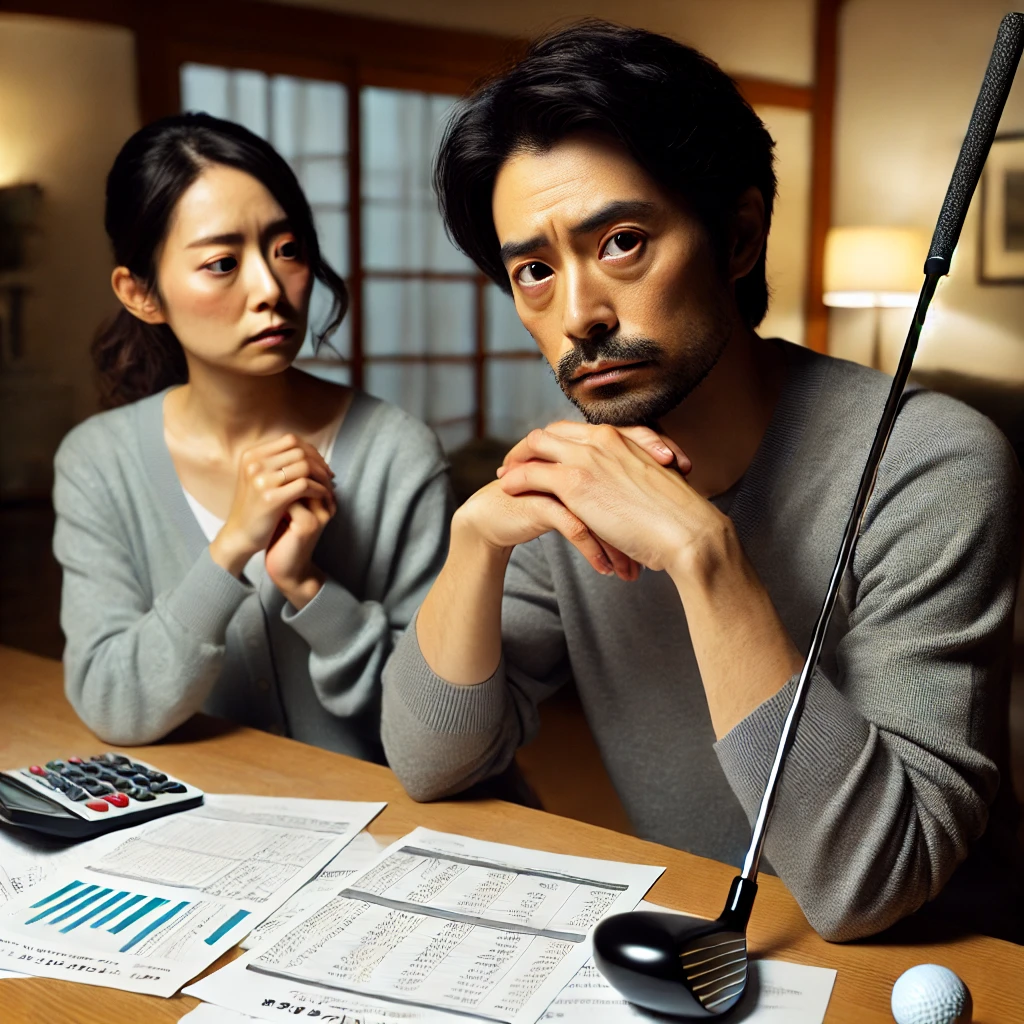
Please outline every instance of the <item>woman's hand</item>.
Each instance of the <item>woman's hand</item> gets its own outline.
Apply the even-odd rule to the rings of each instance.
[[[290,433],[275,441],[253,447],[242,454],[232,506],[224,525],[210,545],[210,553],[214,561],[235,576],[240,576],[246,563],[255,553],[268,547],[284,518],[297,503],[319,501],[332,516],[336,505],[331,483],[334,473],[313,446]]]
[[[285,517],[267,549],[265,559],[266,571],[277,587],[296,609],[301,610],[317,595],[326,577],[312,562],[312,554],[324,528],[334,514],[322,501],[315,499],[307,502],[298,502],[290,506]]]

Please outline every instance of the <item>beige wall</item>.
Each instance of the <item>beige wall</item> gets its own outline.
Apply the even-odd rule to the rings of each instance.
[[[840,22],[839,76],[835,133],[834,223],[841,225],[907,225],[933,229],[986,66],[1000,17],[1016,5],[996,0],[847,0]],[[978,197],[969,212],[950,276],[939,288],[917,357],[919,367],[946,368],[1008,380],[1024,380],[1024,286],[980,286],[976,280]],[[833,352],[864,359],[870,339],[870,312],[835,309],[831,314]],[[891,310],[884,315],[885,367],[892,367],[909,323],[909,311]],[[1017,76],[999,131],[1024,130],[1024,75]]]
[[[814,0],[520,0],[505,2],[473,0],[274,0],[287,3],[361,15],[528,38],[565,21],[590,16],[622,22],[666,34],[701,49],[730,72],[758,76],[800,84],[810,84],[813,78]]]
[[[112,262],[102,224],[104,181],[112,160],[126,137],[138,127],[133,39],[127,30],[47,18],[0,15],[0,186],[20,182],[39,182],[44,192],[41,231],[34,244],[36,259],[27,276],[31,291],[26,308],[24,371],[17,378],[18,394],[31,397],[21,415],[31,416],[34,402],[59,400],[48,382],[70,386],[70,414],[77,420],[93,410],[95,402],[88,349],[95,328],[112,307],[109,278]],[[11,396],[7,396],[2,423],[10,429]],[[13,389],[15,380],[5,373],[5,389]]]

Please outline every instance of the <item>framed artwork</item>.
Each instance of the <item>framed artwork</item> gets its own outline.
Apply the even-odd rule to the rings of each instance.
[[[981,284],[1024,284],[1024,132],[997,136],[993,143],[983,176],[981,196],[981,220],[978,251],[978,275]]]

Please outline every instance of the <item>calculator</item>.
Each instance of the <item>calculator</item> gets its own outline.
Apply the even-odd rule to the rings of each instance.
[[[0,772],[0,820],[18,826],[67,838],[88,838],[196,806],[204,802],[202,791],[146,763],[116,752],[107,752],[87,758],[75,756],[17,769]]]

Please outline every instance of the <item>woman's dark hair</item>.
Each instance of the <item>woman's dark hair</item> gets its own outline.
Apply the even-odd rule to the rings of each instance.
[[[156,263],[171,215],[181,196],[209,165],[224,165],[245,172],[264,185],[282,207],[312,272],[332,293],[333,301],[326,325],[313,335],[318,348],[339,325],[348,307],[348,292],[342,279],[322,258],[309,204],[292,169],[270,144],[240,125],[198,112],[163,118],[140,129],[122,147],[107,178],[105,224],[117,266],[124,266],[151,290],[158,290]],[[167,324],[148,325],[123,309],[100,329],[91,347],[104,406],[109,407],[126,404],[187,380],[186,360],[180,344]]]
[[[498,172],[510,155],[523,149],[545,151],[574,132],[593,131],[620,141],[654,180],[686,202],[706,228],[719,263],[725,263],[729,220],[743,191],[755,185],[764,197],[766,236],[776,190],[771,136],[729,76],[697,51],[658,34],[588,19],[534,43],[519,62],[475,92],[455,113],[447,127],[434,169],[435,187],[449,236],[506,293],[512,289],[501,259],[492,214],[492,191]],[[743,319],[753,328],[764,318],[768,303],[764,249],[752,270],[736,283],[736,300]]]

